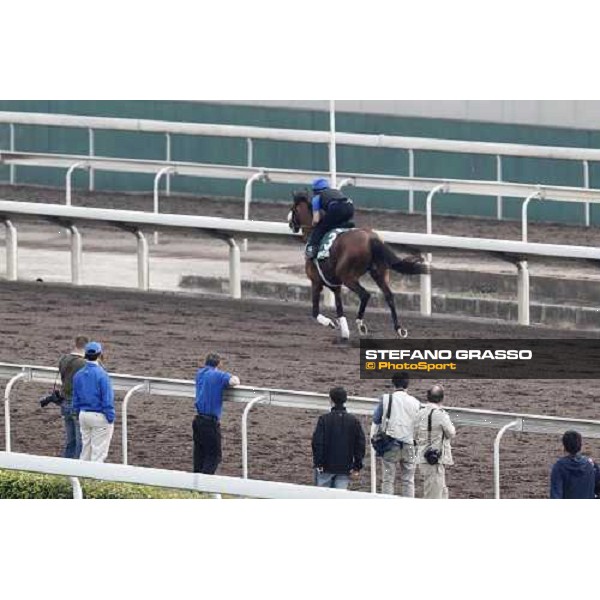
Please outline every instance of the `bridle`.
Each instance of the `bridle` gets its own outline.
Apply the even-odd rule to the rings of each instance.
[[[298,205],[302,202],[306,202],[310,212],[311,207],[308,193],[304,192],[295,192],[293,195],[294,204],[288,216],[288,223],[290,228],[294,233],[298,233],[303,227],[298,218],[297,209]]]

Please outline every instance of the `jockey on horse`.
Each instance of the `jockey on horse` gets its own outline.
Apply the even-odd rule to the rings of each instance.
[[[330,187],[327,179],[320,178],[313,181],[312,187],[313,195],[312,201],[313,221],[313,228],[307,241],[306,254],[306,259],[316,259],[320,243],[327,232],[337,227],[353,228],[355,224],[351,222],[354,215],[354,207],[353,202],[338,190]]]

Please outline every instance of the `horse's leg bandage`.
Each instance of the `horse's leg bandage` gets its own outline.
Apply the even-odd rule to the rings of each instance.
[[[338,322],[340,327],[342,340],[343,339],[349,339],[350,335],[349,329],[346,317],[344,316],[338,318]]]
[[[336,326],[333,320],[321,314],[319,314],[316,318],[317,322],[322,325],[327,327],[336,328]]]

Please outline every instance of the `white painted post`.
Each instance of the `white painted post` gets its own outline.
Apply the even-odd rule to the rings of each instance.
[[[355,182],[356,181],[352,178],[344,178],[339,182],[338,186],[337,186],[339,190],[346,186],[354,186]]]
[[[89,169],[89,166],[84,162],[78,162],[71,165],[68,169],[66,173],[65,182],[65,186],[66,198],[65,203],[68,207],[72,205],[72,175],[75,169],[80,168],[85,169]]]
[[[335,100],[329,100],[330,124],[330,133],[329,152],[330,182],[331,187],[335,188],[337,180],[337,170],[336,147],[336,135],[335,112]]]
[[[73,495],[73,499],[79,499],[77,500],[83,499],[83,494],[81,486],[78,478],[76,477],[71,477],[69,478],[71,483]]]
[[[529,301],[530,297],[530,281],[528,268],[528,264],[526,260],[522,260],[517,263],[518,275],[518,323],[521,325],[530,325],[530,305]]]
[[[171,134],[166,132],[166,161],[171,163]],[[170,173],[167,172],[166,181],[166,195],[170,197],[171,191],[171,178]]]
[[[139,384],[128,390],[123,400],[122,413],[122,461],[124,465],[128,465],[128,408],[129,402],[134,393],[141,390],[149,391],[149,381],[144,382]]]
[[[376,494],[377,492],[377,465],[375,452],[373,448],[371,443],[369,443],[370,462],[370,466],[371,474],[370,472],[371,493]]]
[[[143,291],[149,291],[149,250],[147,240],[143,233],[139,230],[136,230],[135,233],[137,240],[138,268],[138,288]]]
[[[538,190],[527,197],[524,201],[522,205],[522,241],[527,243],[528,239],[528,207],[531,200],[536,198],[541,199],[543,198],[541,190]]]
[[[590,185],[589,168],[589,164],[588,160],[583,160],[584,174],[584,187],[589,189]],[[586,227],[589,227],[591,222],[590,215],[590,203],[585,201],[584,205],[585,215],[585,223]]]
[[[502,183],[502,157],[499,155],[496,156],[496,161],[497,181]],[[502,221],[503,217],[503,198],[500,194],[497,197],[497,219]]]
[[[76,226],[70,224],[69,229],[71,236],[71,276],[72,284],[78,286],[82,284],[82,237],[80,232]]]
[[[176,172],[175,167],[167,166],[160,169],[156,174],[154,178],[153,191],[153,210],[154,214],[159,215],[159,196],[160,180],[162,176],[171,172]],[[159,240],[158,237],[158,232],[154,230],[154,245],[157,245]]]
[[[432,312],[432,287],[431,272],[420,275],[420,311],[423,316],[431,316]],[[428,194],[426,201],[426,224],[427,234],[432,234],[432,202],[435,195],[439,192],[445,192],[449,189],[447,184],[441,184],[434,187]],[[432,261],[432,253],[425,253],[425,262],[430,265]]]
[[[252,199],[252,193],[253,183],[256,181],[268,181],[268,175],[262,168],[260,171],[250,176],[246,182],[244,192],[244,220],[247,221],[249,220],[249,214],[250,206]],[[243,241],[243,248],[246,253],[248,249],[248,241],[246,237]]]
[[[248,427],[247,422],[249,413],[253,406],[259,402],[268,399],[268,395],[260,395],[249,402],[244,409],[242,417],[242,466],[243,472],[242,477],[246,480],[248,477]]]
[[[518,425],[522,421],[518,420],[514,420],[500,429],[494,441],[494,495],[495,499],[500,499],[500,442],[505,432],[509,429]]]
[[[334,309],[335,307],[335,296],[332,290],[326,287],[325,286],[323,293],[323,302],[325,307],[329,309]]]
[[[227,240],[229,247],[229,288],[231,297],[235,299],[241,299],[241,266],[240,249],[234,238],[228,238]]]
[[[12,122],[9,126],[9,148],[11,152],[15,152],[15,126]],[[16,182],[16,165],[12,164],[9,167],[9,181],[10,185],[14,185]]]
[[[250,137],[246,139],[247,145],[247,166],[252,168],[253,164],[253,141]]]
[[[412,178],[414,177],[414,153],[413,149],[408,149],[409,165],[409,177]],[[409,190],[408,204],[409,214],[414,214],[414,189]]]
[[[8,281],[17,281],[18,277],[18,237],[17,230],[10,220],[7,219],[4,221],[6,230],[6,277]]]
[[[94,131],[92,128],[88,128],[88,141],[89,151],[88,153],[90,157],[95,157],[94,140]],[[93,167],[89,167],[89,191],[94,191],[95,186],[94,171]]]
[[[4,396],[5,420],[5,448],[6,452],[11,452],[11,433],[10,410],[10,396],[13,386],[20,380],[28,377],[28,373],[24,371],[10,379],[6,386]]]

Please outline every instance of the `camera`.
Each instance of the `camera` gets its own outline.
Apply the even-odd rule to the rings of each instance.
[[[428,448],[423,455],[428,464],[433,465],[438,464],[441,457],[441,451],[433,448]]]
[[[58,390],[54,390],[51,394],[45,397],[40,400],[40,406],[45,407],[51,403],[55,404],[59,406],[62,404],[65,399],[62,395]]]

